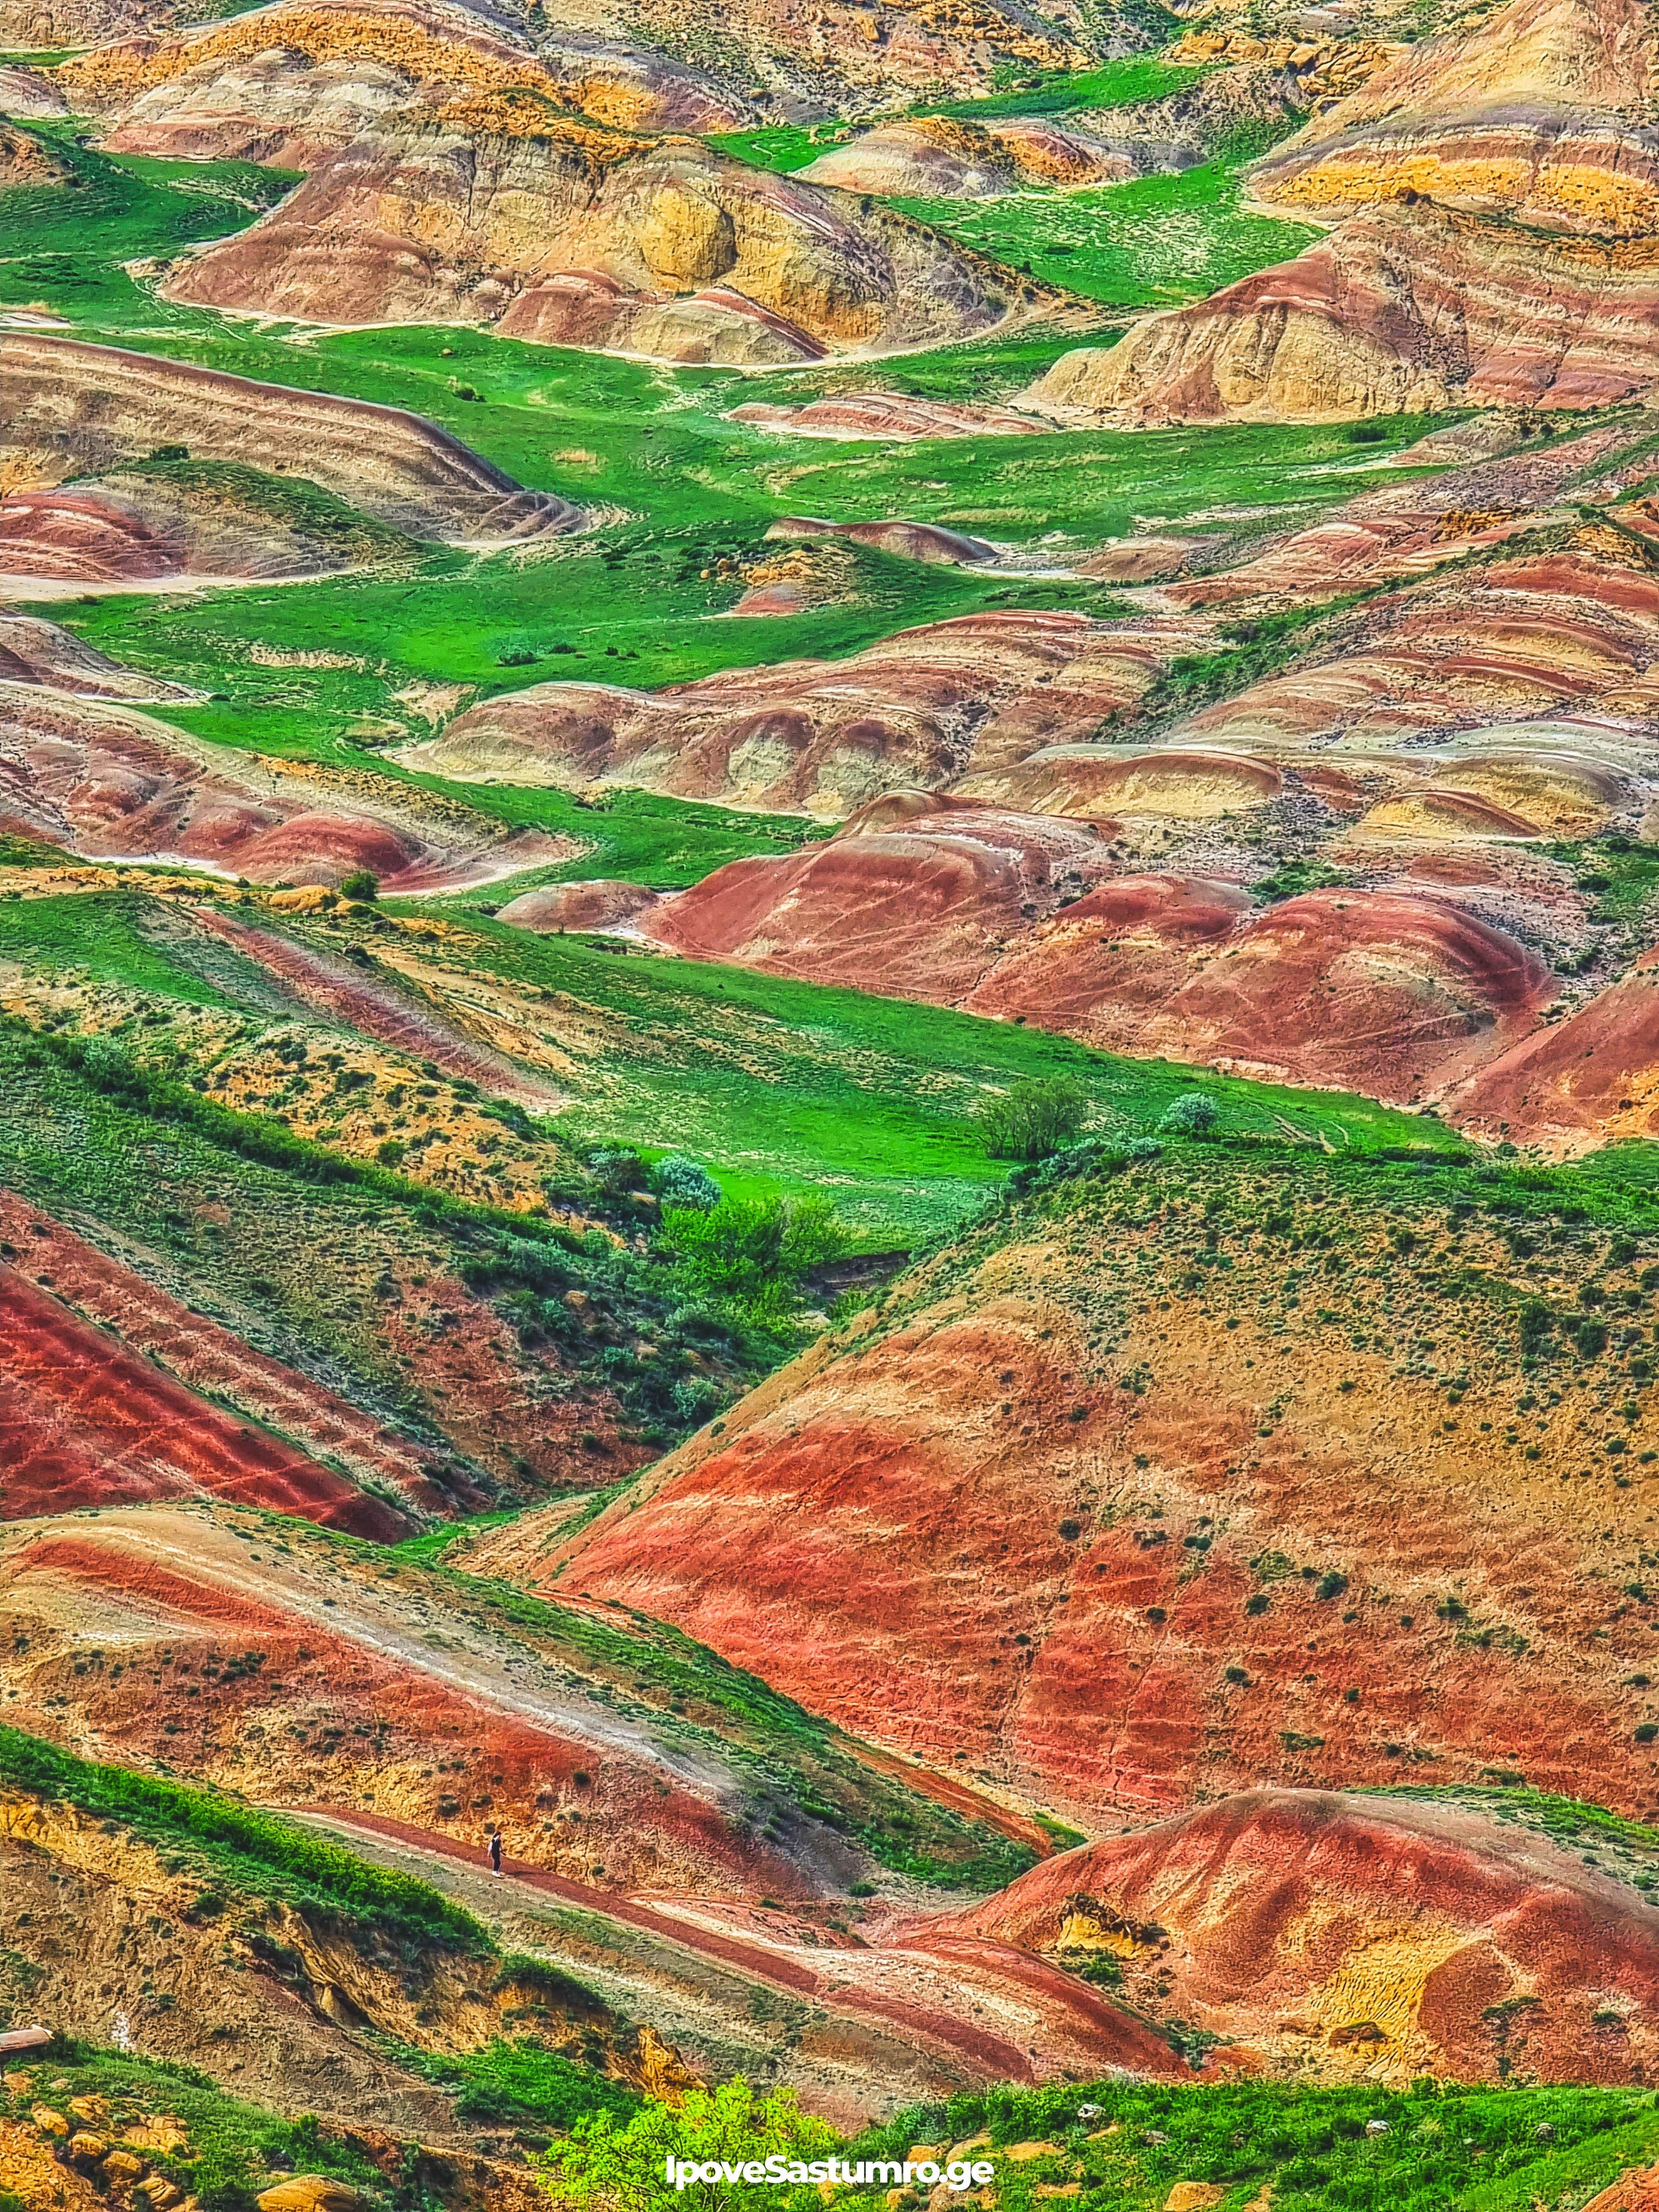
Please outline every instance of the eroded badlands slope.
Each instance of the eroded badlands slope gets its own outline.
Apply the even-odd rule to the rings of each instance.
[[[673,1621],[862,1733],[1092,1823],[1249,1785],[1474,1780],[1492,1766],[1627,1811],[1652,1807],[1659,1770],[1647,1745],[1655,1528],[1644,1422],[1653,1369],[1644,1240],[1604,1232],[1557,1193],[1495,1179],[1481,1204],[1411,1166],[1352,1176],[1339,1160],[1185,1149],[1165,1159],[1064,1182],[902,1278],[878,1308],[834,1332],[567,1547],[528,1520],[484,1543],[482,1558],[548,1586],[562,1578]]]
[[[1628,397],[1659,374],[1651,335],[1659,249],[1649,88],[1656,62],[1651,29],[1639,9],[1590,0],[1514,0],[1474,27],[1399,49],[1343,100],[1321,104],[1305,127],[1255,165],[1254,184],[1266,203],[1336,221],[1338,228],[1293,260],[1243,280],[1200,304],[1143,322],[1113,349],[1066,355],[1032,388],[1031,399],[1064,412],[1109,412],[1128,421],[1327,420],[1446,406],[1504,404],[1576,409]]]
[[[433,540],[516,540],[575,528],[580,511],[551,493],[527,491],[434,422],[398,409],[262,383],[197,366],[16,328],[0,334],[0,409],[7,446],[21,456],[31,486],[100,472],[180,445],[195,461],[232,463],[315,483],[394,530]]]
[[[744,1899],[839,1896],[872,1861],[978,1887],[1031,1863],[1035,1826],[947,1777],[916,1778],[649,1620],[580,1601],[556,1607],[294,1522],[202,1504],[11,1524],[3,1540],[8,1611],[24,1637],[9,1660],[17,1723],[139,1763],[155,1759],[268,1803],[358,1808],[475,1848],[486,1816],[526,1864],[611,1892],[641,1888]]]
[[[178,301],[336,324],[412,321],[475,323],[540,343],[597,346],[693,362],[785,363],[848,350],[884,351],[974,334],[999,321],[1030,287],[896,214],[736,162],[693,139],[630,139],[573,123],[527,95],[456,105],[411,135],[362,138],[314,171],[292,198],[241,235],[205,249],[174,270],[163,289]]]
[[[1115,1972],[1139,2005],[1194,2022],[1225,2039],[1225,2060],[1328,2081],[1433,2075],[1474,2081],[1522,2072],[1555,2081],[1642,2078],[1659,2032],[1659,1913],[1621,1877],[1526,1826],[1497,1792],[1482,1808],[1401,1798],[1277,1789],[1252,1791],[1051,1860],[983,1905],[927,1929],[935,1948],[1010,1939],[1079,1971]]]
[[[544,684],[475,706],[398,757],[459,780],[623,784],[850,817],[831,842],[785,857],[737,861],[677,895],[612,887],[592,910],[533,892],[504,917],[527,928],[614,927],[677,952],[1019,1019],[1109,1048],[1412,1102],[1437,1100],[1486,1133],[1567,1149],[1649,1130],[1655,1078],[1641,993],[1653,932],[1644,898],[1601,905],[1603,858],[1636,853],[1658,795],[1648,736],[1659,641],[1647,417],[1619,414],[1561,437],[1515,417],[1424,441],[1421,459],[1496,445],[1481,459],[1364,492],[1316,523],[1259,535],[1131,536],[1085,567],[1152,578],[1115,617],[989,612],[899,634],[840,663],[775,663],[649,694],[594,684]]]

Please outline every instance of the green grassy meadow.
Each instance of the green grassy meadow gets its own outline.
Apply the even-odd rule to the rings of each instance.
[[[473,934],[465,957],[471,971],[541,991],[551,1035],[573,1039],[572,1103],[549,1126],[580,1146],[627,1145],[692,1154],[734,1194],[827,1194],[865,1249],[909,1249],[974,1211],[1006,1176],[1006,1163],[990,1158],[974,1115],[981,1099],[1021,1079],[1066,1073],[1085,1087],[1092,1128],[1107,1136],[1146,1133],[1176,1096],[1199,1084],[1218,1101],[1226,1132],[1363,1155],[1401,1146],[1462,1153],[1462,1142],[1437,1122],[1348,1094],[1298,1091],[1100,1053],[1060,1036],[924,1005],[643,951],[601,937],[532,935],[448,902]],[[161,947],[146,930],[137,897],[74,896],[0,902],[0,956],[198,1003],[258,1006],[252,975],[243,986],[216,945],[205,966],[180,939]],[[100,1099],[100,1119],[64,1127],[52,1112],[25,1114],[20,1088],[15,1144],[0,1143],[0,1175],[25,1172],[59,1194],[72,1177],[75,1143],[93,1147],[102,1206],[140,1206],[123,1170],[129,1127],[117,1103]],[[270,1231],[257,1221],[269,1170],[248,1168],[246,1231],[264,1243]],[[279,1273],[266,1261],[256,1269],[282,1283],[303,1265],[303,1237]],[[362,1208],[370,1200],[318,1193],[305,1206]],[[19,1060],[10,1079],[38,1087],[48,1078]],[[240,1180],[240,1168],[219,1153],[217,1173]],[[71,1079],[56,1070],[40,1103]],[[319,940],[337,948],[350,927]]]
[[[1320,234],[1312,228],[1245,211],[1237,174],[1224,164],[1213,161],[1178,173],[1070,192],[1025,192],[993,200],[902,199],[893,204],[963,244],[1110,308],[1173,307],[1205,296],[1265,266],[1293,258]]]
[[[999,92],[974,100],[918,101],[910,112],[918,117],[944,116],[984,123],[1002,117],[1063,117],[1162,98],[1194,83],[1205,71],[1167,63],[1154,56],[1143,54],[1123,58],[1092,70],[1036,81],[1022,89]],[[790,174],[868,126],[830,122],[810,125],[776,125],[709,136],[708,143],[757,167]]]

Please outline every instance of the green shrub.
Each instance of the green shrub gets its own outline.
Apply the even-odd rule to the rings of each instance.
[[[638,2112],[643,2100],[638,2092],[531,2039],[496,2040],[480,2051],[437,2055],[411,2047],[400,2047],[394,2055],[410,2070],[456,2094],[456,2115],[460,2120],[490,2124],[532,2122],[566,2133],[584,2116],[604,2112],[625,2123]]]
[[[1220,1116],[1214,1099],[1206,1093],[1195,1091],[1181,1095],[1166,1109],[1157,1126],[1159,1135],[1206,1136],[1214,1129]]]
[[[342,896],[350,900],[373,902],[378,897],[380,885],[378,877],[368,868],[360,868],[349,872],[338,885]]]
[[[649,1171],[639,1152],[624,1146],[604,1149],[591,1155],[588,1164],[604,1195],[617,1198],[629,1192],[645,1189],[650,1182]]]
[[[668,1154],[658,1162],[652,1176],[652,1186],[664,1204],[708,1211],[720,1204],[722,1195],[720,1185],[699,1164],[684,1154]]]
[[[828,1200],[817,1198],[742,1200],[723,1196],[714,1206],[665,1206],[658,1249],[676,1259],[681,1280],[692,1293],[730,1311],[749,1326],[779,1333],[786,1331],[799,1309],[802,1285],[808,1271],[841,1255],[848,1249],[848,1231],[836,1219]]]
[[[72,1805],[95,1820],[112,1819],[154,1841],[194,1844],[241,1887],[258,1894],[281,1894],[370,1918],[386,1930],[416,1942],[476,1951],[492,1948],[480,1924],[429,1887],[401,1873],[373,1867],[341,1845],[215,1791],[119,1767],[88,1762],[18,1729],[0,1724],[0,1780],[37,1797]]]
[[[981,1103],[975,1115],[987,1151],[992,1157],[1030,1162],[1048,1158],[1082,1127],[1087,1107],[1087,1093],[1076,1079],[1062,1075],[1018,1082],[1002,1096],[988,1097]]]

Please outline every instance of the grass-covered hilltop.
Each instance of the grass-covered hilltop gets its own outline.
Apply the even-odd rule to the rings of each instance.
[[[1608,0],[1025,5],[451,6],[447,0],[0,0],[0,2212],[1638,2212],[1659,2178],[1659,365],[1650,22]]]

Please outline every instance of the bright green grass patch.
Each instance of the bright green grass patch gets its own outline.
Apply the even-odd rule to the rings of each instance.
[[[518,1516],[515,1509],[501,1509],[458,1517],[386,1548],[389,1556],[421,1564],[432,1564],[453,1543],[461,1537],[510,1522]]]
[[[623,2123],[639,2111],[644,2098],[628,2085],[588,2070],[536,2043],[499,2039],[483,2050],[453,2055],[432,2053],[405,2045],[386,2045],[387,2054],[403,2067],[454,2094],[456,2118],[465,2124],[524,2126],[567,2132],[579,2118],[605,2110]]]
[[[567,1013],[591,1042],[570,1071],[573,1101],[555,1126],[574,1142],[690,1152],[734,1194],[827,1194],[869,1249],[909,1245],[970,1212],[1007,1172],[986,1150],[975,1111],[987,1092],[1030,1077],[1069,1073],[1086,1088],[1093,1126],[1106,1135],[1146,1133],[1176,1097],[1199,1084],[1219,1103],[1226,1130],[1328,1145],[1356,1155],[1400,1146],[1461,1151],[1460,1140],[1436,1121],[1352,1095],[1270,1085],[1101,1053],[1060,1036],[908,1001],[628,949],[603,938],[533,935],[443,900],[418,908],[454,911],[475,933],[465,956],[472,966],[552,994],[549,1019],[556,1034]],[[87,896],[0,902],[0,953],[201,1003],[248,1003],[238,971],[196,966],[194,937],[161,945],[144,931],[137,901]],[[94,1115],[112,1117],[109,1137],[82,1140],[110,1204],[125,1187],[122,1106],[94,1093]],[[249,1196],[275,1170],[210,1146],[207,1134],[172,1128],[168,1145],[198,1146]],[[25,1110],[19,1097],[18,1167],[56,1123]],[[318,1188],[302,1200],[307,1209],[374,1203],[366,1177],[362,1194]],[[69,1069],[34,1070],[33,1084],[71,1082]],[[248,1219],[246,1231],[264,1245],[273,1228]],[[207,1256],[219,1246],[179,1228]]]
[[[94,978],[202,1006],[224,1007],[235,1004],[234,997],[171,957],[164,945],[148,936],[136,925],[140,906],[137,900],[67,894],[38,898],[0,898],[0,957],[22,961],[35,968],[71,967]]]
[[[198,1870],[221,1876],[243,1893],[308,1905],[368,1921],[404,1945],[489,1952],[495,1947],[477,1922],[436,1891],[404,1874],[372,1866],[331,1840],[210,1789],[81,1759],[22,1731],[0,1724],[0,1782],[42,1799],[71,1804],[91,1819],[112,1820]]]
[[[1293,258],[1321,234],[1310,227],[1244,211],[1237,178],[1221,163],[1212,162],[1179,173],[1067,193],[1022,193],[995,200],[902,199],[892,204],[941,232],[1014,267],[1112,307],[1170,307],[1195,300],[1272,264]]]
[[[599,937],[536,935],[491,920],[459,901],[409,902],[409,911],[453,910],[476,933],[465,957],[490,974],[551,994],[554,1032],[566,1007],[595,1045],[575,1059],[568,1081],[574,1098],[556,1126],[575,1142],[690,1152],[738,1196],[777,1191],[826,1194],[870,1245],[907,1244],[969,1212],[1007,1170],[987,1153],[975,1112],[986,1092],[1030,1077],[1069,1073],[1085,1085],[1094,1126],[1107,1134],[1146,1132],[1176,1096],[1199,1084],[1219,1102],[1228,1131],[1329,1144],[1352,1154],[1403,1146],[1461,1151],[1460,1140],[1436,1121],[1352,1095],[1266,1085],[1105,1054],[1047,1032],[870,994],[644,952]],[[0,945],[15,958],[45,958],[177,997],[213,988],[233,1002],[241,998],[237,975],[226,969],[210,987],[191,965],[195,940],[158,948],[143,933],[131,902],[87,896],[0,903]]]
[[[725,554],[759,554],[764,523],[733,520],[722,528],[639,530],[529,560],[510,552],[483,557],[437,554],[418,576],[354,573],[262,591],[240,589],[170,601],[149,594],[55,604],[49,611],[117,659],[210,690],[210,704],[166,708],[167,718],[206,737],[275,752],[311,754],[340,738],[430,733],[416,707],[398,696],[412,684],[464,684],[482,696],[555,679],[614,683],[647,690],[776,657],[842,658],[905,626],[1008,604],[1110,613],[1119,604],[1108,588],[1093,583],[988,578],[976,571],[908,562],[860,549],[855,598],[786,618],[710,620],[736,603],[742,585],[705,579],[699,572]],[[348,666],[270,668],[249,657],[254,645],[275,645],[286,653],[324,652]],[[468,789],[469,803],[491,812],[497,805],[483,787]]]
[[[1659,2149],[1659,2109],[1650,2091],[1576,2087],[1471,2087],[1424,2081],[1402,2092],[1372,2085],[1312,2090],[1284,2084],[1224,2082],[1191,2087],[1110,2081],[1031,2091],[995,2090],[911,2111],[861,2136],[848,2156],[902,2158],[915,2141],[955,2141],[985,2130],[997,2146],[1037,2138],[1055,2144],[1056,2155],[997,2167],[998,2203],[1008,2212],[1029,2212],[1038,2188],[1080,2168],[1085,2200],[1154,2212],[1178,2180],[1206,2182],[1225,2191],[1217,2212],[1237,2212],[1267,2187],[1275,2212],[1528,2212],[1534,2204],[1557,2204],[1562,2186],[1598,2187]],[[1099,2116],[1077,2119],[1079,2102],[1099,2107]],[[1387,2133],[1367,2136],[1369,2123],[1380,2123]]]
[[[938,114],[978,121],[1004,116],[1058,116],[1085,111],[1105,110],[1160,98],[1192,87],[1209,73],[1206,69],[1173,64],[1149,53],[1122,58],[1090,71],[1043,79],[1024,89],[1003,92],[976,100],[918,105],[913,112],[919,115]]]
[[[74,125],[52,122],[22,125],[71,171],[64,185],[23,186],[0,193],[0,304],[47,303],[75,324],[166,323],[213,328],[217,319],[151,298],[121,266],[134,258],[173,254],[184,246],[241,229],[276,203],[300,181],[296,174],[239,161],[185,162],[94,153],[82,144]]]
[[[803,167],[854,134],[850,125],[821,125],[802,126],[792,125],[763,126],[744,131],[710,134],[706,142],[712,147],[755,167],[786,174]]]
[[[1228,1128],[1328,1143],[1356,1153],[1403,1145],[1461,1149],[1459,1140],[1432,1120],[1340,1093],[1291,1090],[1100,1053],[1061,1036],[933,1006],[721,966],[629,951],[582,936],[539,937],[471,916],[480,933],[471,960],[507,977],[541,985],[607,1035],[601,1056],[579,1064],[572,1082],[576,1101],[560,1119],[574,1138],[688,1151],[739,1196],[763,1189],[822,1192],[869,1242],[909,1243],[970,1210],[1007,1170],[988,1155],[974,1114],[987,1090],[1031,1077],[1067,1073],[1085,1085],[1095,1125],[1107,1133],[1145,1132],[1177,1095],[1200,1083],[1218,1100]]]

